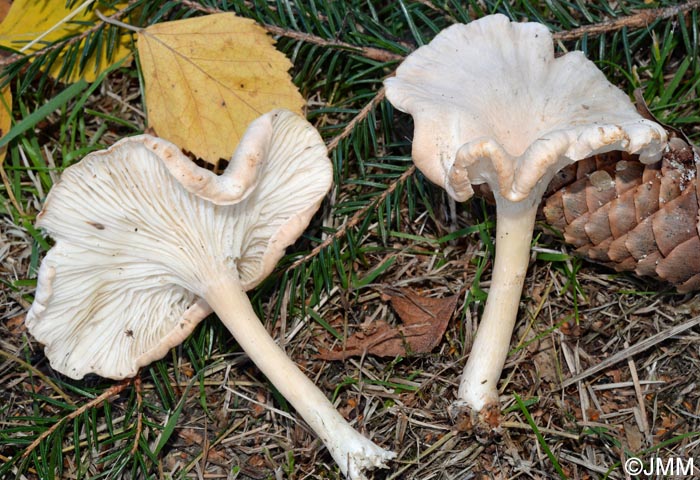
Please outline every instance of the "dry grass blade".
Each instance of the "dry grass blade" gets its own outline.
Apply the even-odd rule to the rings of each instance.
[[[410,468],[414,468],[417,466],[421,466],[421,461],[436,451],[437,451],[445,444],[454,438],[457,433],[458,432],[450,431],[439,439],[438,441],[431,445],[416,458],[415,460],[392,473],[387,480],[392,480],[400,477]]]
[[[70,405],[74,405],[72,398],[67,394],[47,376],[42,372],[32,365],[26,362],[20,358],[10,353],[0,349],[0,355],[20,365],[31,372],[38,377],[45,383]]]
[[[17,200],[17,199],[10,184],[9,179],[1,161],[0,164],[0,176],[7,192],[9,199],[20,214],[22,216],[26,215],[25,214],[24,210]]]
[[[78,44],[84,40],[104,26],[104,21],[96,22],[95,25],[85,30],[80,34],[70,38],[64,42],[59,42],[48,46],[42,49],[33,52],[28,56],[37,57]],[[19,53],[10,55],[4,58],[0,59],[0,66],[7,66],[17,61],[25,56],[25,55]],[[115,12],[105,17],[111,20],[117,20],[125,16],[128,10],[126,9]],[[129,3],[133,3],[137,0],[133,0]]]
[[[596,365],[562,382],[562,388],[565,388],[606,369],[620,362],[628,359],[664,341],[688,330],[700,324],[700,315],[685,322],[658,333],[627,348],[612,355]]]
[[[549,428],[539,427],[539,431],[544,434],[562,437],[578,441],[581,439],[581,435],[553,429]],[[507,429],[512,429],[531,430],[531,426],[525,423],[520,422],[508,421],[504,421],[501,423],[501,427]]]

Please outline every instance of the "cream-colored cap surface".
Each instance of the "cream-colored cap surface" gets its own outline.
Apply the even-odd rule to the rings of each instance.
[[[290,244],[304,231],[332,183],[332,169],[324,143],[316,130],[304,119],[288,111],[278,110],[261,116],[252,125],[221,179],[193,164],[174,144],[146,135],[124,139],[104,151],[93,153],[64,171],[59,183],[50,192],[37,224],[55,239],[55,245],[47,254],[40,268],[36,297],[25,322],[29,330],[43,345],[53,368],[77,380],[89,372],[116,379],[134,375],[140,367],[163,356],[186,337],[211,310],[201,298],[210,280],[218,275],[238,275],[245,290],[254,287],[271,272]]]
[[[387,98],[396,108],[413,116],[415,126],[412,155],[417,167],[433,182],[443,187],[459,202],[472,196],[472,184],[488,183],[493,191],[512,201],[521,201],[541,182],[547,183],[557,171],[566,165],[598,153],[619,150],[640,154],[642,161],[651,162],[658,159],[667,139],[662,126],[640,117],[625,93],[607,81],[602,72],[580,52],[571,52],[555,58],[552,37],[546,27],[537,23],[516,23],[497,13],[466,24],[454,25],[442,31],[428,44],[411,53],[397,70],[396,76],[385,80]]]

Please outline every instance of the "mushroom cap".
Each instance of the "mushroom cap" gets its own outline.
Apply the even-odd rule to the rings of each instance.
[[[614,150],[638,153],[642,162],[652,162],[658,159],[665,145],[666,135],[661,126],[640,116],[625,93],[608,82],[602,72],[580,52],[570,52],[555,59],[551,33],[543,25],[535,23],[515,23],[497,13],[466,24],[454,25],[442,31],[428,44],[419,48],[407,57],[396,71],[396,76],[385,80],[387,98],[396,108],[413,116],[415,126],[412,156],[417,167],[433,182],[443,187],[459,202],[473,195],[472,184],[488,183],[493,191],[513,202],[523,201],[536,189],[540,193],[556,172],[566,165],[598,153]]]
[[[242,143],[243,153],[237,152],[222,178],[205,181],[207,196],[222,199],[239,198],[238,203],[219,205],[190,191],[197,191],[210,172],[195,166],[174,144],[148,135],[123,139],[106,150],[93,153],[66,170],[48,196],[37,223],[56,240],[41,264],[35,300],[25,319],[28,329],[43,345],[53,368],[77,380],[89,372],[116,379],[135,375],[139,368],[165,355],[168,350],[186,338],[198,323],[212,311],[202,298],[209,284],[222,275],[238,275],[244,289],[251,289],[271,272],[288,247],[302,234],[332,183],[332,169],[324,143],[316,130],[304,119],[288,111],[280,110],[268,113],[254,121]],[[255,161],[242,167],[236,163],[253,157]],[[253,178],[255,185],[237,189]],[[241,180],[234,174],[243,171],[247,177]]]

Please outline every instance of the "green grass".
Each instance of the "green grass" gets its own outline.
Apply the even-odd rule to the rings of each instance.
[[[528,409],[528,407],[524,401],[516,394],[513,395],[519,408],[523,415],[535,434],[537,440],[541,447],[545,452],[553,467],[560,479],[566,480],[567,476],[564,473],[558,461],[556,456],[552,451],[538,427]]]

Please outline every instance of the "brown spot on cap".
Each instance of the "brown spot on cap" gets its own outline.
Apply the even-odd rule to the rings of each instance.
[[[87,221],[86,223],[91,226],[97,229],[98,230],[104,230],[105,228],[106,227],[102,224],[97,222]]]

